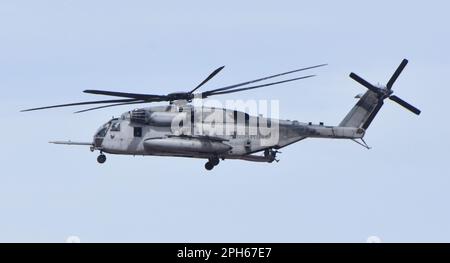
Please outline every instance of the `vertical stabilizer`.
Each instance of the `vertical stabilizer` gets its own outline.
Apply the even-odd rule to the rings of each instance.
[[[369,90],[363,95],[338,126],[345,127],[353,127],[367,129],[374,118],[383,105],[383,101],[378,98],[378,94]]]

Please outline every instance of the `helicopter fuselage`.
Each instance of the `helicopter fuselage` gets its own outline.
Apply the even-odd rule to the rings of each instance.
[[[261,162],[273,162],[276,157],[276,150],[308,137],[356,139],[364,137],[364,129],[350,127],[326,126],[322,124],[302,123],[295,121],[273,119],[260,116],[251,116],[243,112],[219,108],[169,105],[138,109],[124,113],[120,118],[113,118],[100,128],[94,136],[93,149],[112,154],[173,156],[214,159],[238,159]],[[265,151],[263,156],[252,155],[260,151]]]

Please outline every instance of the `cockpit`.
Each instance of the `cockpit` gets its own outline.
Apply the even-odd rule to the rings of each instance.
[[[110,129],[120,129],[120,124],[119,119],[115,118],[112,119],[100,127],[97,131],[94,137],[94,145],[97,147],[101,147],[103,140],[106,135]]]

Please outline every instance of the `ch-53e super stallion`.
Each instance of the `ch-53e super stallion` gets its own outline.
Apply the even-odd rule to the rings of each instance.
[[[364,94],[357,96],[358,101],[338,126],[327,126],[322,123],[316,124],[285,120],[260,116],[251,116],[247,113],[231,109],[208,107],[197,107],[191,103],[196,98],[201,100],[213,96],[250,90],[313,77],[315,75],[310,75],[253,86],[248,85],[281,76],[325,66],[325,64],[299,69],[199,93],[195,92],[225,67],[220,67],[214,71],[203,81],[191,91],[171,93],[166,95],[140,94],[99,90],[84,90],[85,93],[118,97],[121,99],[99,100],[50,106],[23,110],[30,111],[62,107],[97,104],[97,107],[82,110],[77,113],[115,106],[159,102],[169,102],[169,105],[135,109],[124,113],[118,118],[113,118],[99,128],[90,142],[55,141],[50,143],[89,146],[91,151],[99,150],[100,154],[97,159],[98,163],[103,163],[107,160],[105,154],[146,155],[199,158],[206,159],[205,169],[210,170],[219,164],[220,160],[235,159],[256,162],[271,162],[277,161],[277,154],[279,149],[308,138],[347,139],[352,140],[368,148],[363,138],[369,126],[383,105],[384,100],[388,98],[416,114],[420,115],[420,110],[394,95],[392,87],[408,62],[405,58],[385,86],[373,85],[352,72],[350,77],[368,89]]]

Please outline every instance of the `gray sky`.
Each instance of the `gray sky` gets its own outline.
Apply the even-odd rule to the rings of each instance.
[[[448,90],[450,32],[447,1],[345,1],[131,1],[18,1],[1,0],[0,5],[0,112],[3,123],[0,133],[2,139],[0,187],[0,241],[62,242],[70,235],[79,236],[82,242],[332,242],[363,242],[374,234],[387,242],[450,241],[450,194],[448,100]],[[279,99],[282,118],[337,124],[356,102],[353,96],[366,90],[347,76],[353,70],[371,82],[386,83],[403,57],[411,62],[394,86],[395,93],[424,111],[419,117],[388,101],[366,134],[366,140],[374,149],[367,150],[350,141],[306,140],[284,149],[279,163],[263,164],[226,160],[210,173],[203,169],[204,160],[151,157],[108,156],[107,164],[101,166],[96,163],[96,155],[83,147],[52,146],[46,142],[55,139],[90,140],[96,129],[113,115],[117,116],[130,108],[121,107],[77,115],[70,108],[30,113],[19,113],[19,109],[97,98],[80,93],[83,89],[91,88],[156,94],[191,89],[216,67],[226,65],[226,69],[203,89],[213,88],[305,66],[329,62],[329,67],[313,70],[319,77],[265,89],[220,97],[220,99]]]

